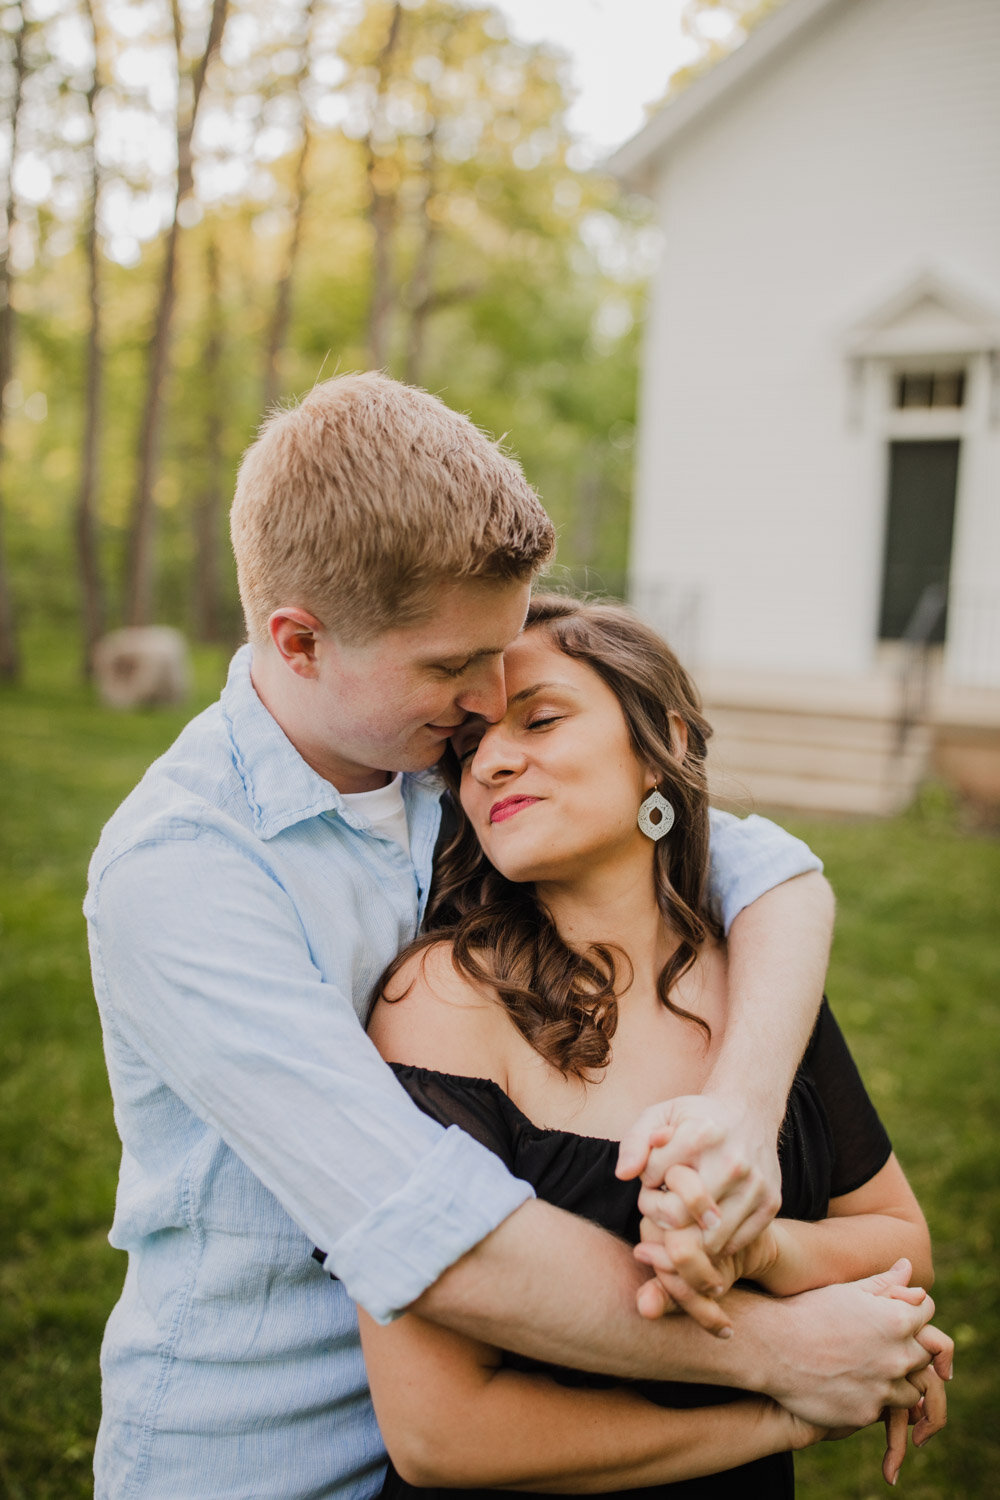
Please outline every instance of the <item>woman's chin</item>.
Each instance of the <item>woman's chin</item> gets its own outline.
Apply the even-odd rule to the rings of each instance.
[[[569,865],[547,858],[538,857],[533,859],[507,859],[502,862],[491,860],[504,878],[515,884],[563,883],[572,879],[572,870]]]

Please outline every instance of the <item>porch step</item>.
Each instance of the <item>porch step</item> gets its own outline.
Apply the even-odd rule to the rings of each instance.
[[[856,706],[850,711],[819,713],[814,703],[800,711],[786,702],[771,706],[718,703],[709,703],[706,711],[715,733],[709,747],[709,778],[713,801],[743,812],[756,805],[846,814],[889,815],[910,803],[927,769],[931,750],[931,734],[926,726],[916,726],[909,732],[903,752],[897,752],[897,725],[875,705]]]

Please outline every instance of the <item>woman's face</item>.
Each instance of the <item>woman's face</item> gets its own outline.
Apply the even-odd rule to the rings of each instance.
[[[504,659],[508,705],[503,719],[495,725],[472,722],[452,740],[462,766],[460,801],[489,860],[506,877],[516,882],[562,881],[608,869],[608,862],[650,862],[652,845],[636,827],[638,807],[655,780],[651,770],[639,762],[632,748],[624,716],[615,695],[589,665],[563,654],[542,629],[527,630],[506,651]]]

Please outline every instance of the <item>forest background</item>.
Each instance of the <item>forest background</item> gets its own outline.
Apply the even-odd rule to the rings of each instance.
[[[20,674],[22,633],[41,621],[81,638],[84,665],[99,634],[117,624],[173,623],[201,640],[235,640],[241,628],[224,524],[236,465],[264,410],[336,372],[376,366],[433,390],[514,448],[560,528],[562,562],[620,588],[625,568],[636,373],[636,330],[652,240],[644,206],[592,168],[567,131],[566,57],[551,47],[515,42],[496,10],[438,0],[18,0],[0,10],[0,80],[8,146],[0,194],[0,674]]]
[[[655,240],[645,208],[596,170],[566,127],[567,63],[554,49],[515,42],[495,9],[440,0],[18,0],[0,5],[0,749],[0,1157],[7,1167],[0,1207],[0,1495],[15,1500],[58,1500],[87,1495],[99,1402],[98,1343],[124,1269],[107,1241],[119,1157],[79,914],[87,863],[101,825],[191,709],[119,715],[99,706],[87,677],[93,641],[122,622],[178,624],[195,641],[196,707],[216,696],[229,649],[243,634],[224,524],[236,465],[264,410],[338,371],[377,366],[436,391],[515,450],[560,528],[560,565],[581,582],[617,593],[625,583],[638,333]],[[904,820],[798,827],[824,857],[841,902],[830,992],[936,1233],[940,1319],[960,1345],[951,1430],[908,1463],[902,1482],[914,1500],[993,1494],[999,1457],[991,1350],[1000,1334],[995,1248],[1000,1229],[994,1083],[1000,1063],[995,944],[1000,843],[965,830],[961,812],[932,792]],[[866,1500],[880,1491],[878,1432],[803,1455],[804,1492],[833,1500]],[[690,19],[749,23],[775,0],[691,0]],[[700,34],[706,63],[742,32],[710,25]]]

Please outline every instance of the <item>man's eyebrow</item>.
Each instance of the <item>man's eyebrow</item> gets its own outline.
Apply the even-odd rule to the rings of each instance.
[[[483,648],[475,651],[465,652],[458,650],[438,654],[432,661],[438,663],[446,663],[450,661],[460,661],[467,663],[493,657],[502,656],[506,648],[501,646],[493,648]]]

